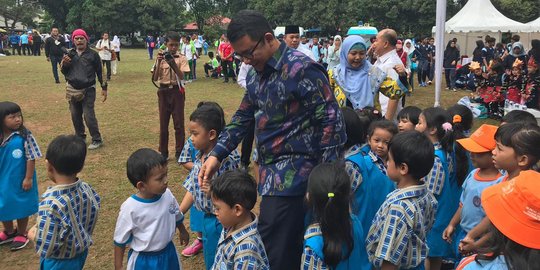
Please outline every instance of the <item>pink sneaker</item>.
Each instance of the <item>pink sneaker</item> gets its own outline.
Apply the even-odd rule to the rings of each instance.
[[[201,252],[203,248],[203,244],[201,240],[197,238],[192,244],[183,250],[181,254],[186,257],[190,257],[196,255]]]

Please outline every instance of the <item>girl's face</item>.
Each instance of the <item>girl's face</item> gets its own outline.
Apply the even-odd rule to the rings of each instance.
[[[398,126],[399,132],[410,131],[415,130],[415,125],[407,118],[401,118],[399,121]]]
[[[337,39],[334,41],[334,45],[337,47],[340,47],[341,43],[341,39]]]
[[[499,140],[497,140],[496,147],[492,152],[493,156],[492,157],[493,162],[496,168],[504,170],[511,172],[516,170],[519,168],[518,161],[518,157],[513,148],[508,146],[503,145]]]
[[[451,47],[455,47],[456,45],[453,41],[450,45]]]
[[[396,47],[399,51],[400,50],[403,48],[403,45],[399,43],[397,45],[396,43]]]
[[[391,140],[393,136],[392,133],[387,130],[380,128],[375,128],[375,129],[372,135],[368,138],[368,142],[370,146],[372,151],[378,156],[384,160],[386,160],[388,155],[388,145]]]
[[[521,74],[521,70],[518,68],[512,68],[512,75],[517,76],[519,76]]]
[[[22,123],[23,123],[22,114],[21,112],[17,112],[17,113],[10,114],[4,117],[4,128],[5,128],[12,131],[17,130],[21,127]]]
[[[477,153],[472,153],[471,151],[470,155],[472,164],[476,168],[483,169],[487,169],[493,166],[493,157],[491,152]]]
[[[481,76],[482,74],[482,70],[480,69],[476,69],[475,68],[474,73],[476,76]]]
[[[354,50],[350,50],[347,57],[348,63],[354,68],[358,68],[362,66],[366,57],[366,50],[362,50],[352,49]]]
[[[215,132],[214,130],[208,131],[200,124],[198,122],[194,121],[190,121],[189,125],[188,125],[191,135],[190,139],[191,138],[194,148],[203,152],[207,150],[211,145],[211,141],[215,139],[216,139]]]
[[[422,133],[425,133],[427,129],[427,126],[425,116],[422,114],[420,114],[418,124],[415,126],[415,130]]]

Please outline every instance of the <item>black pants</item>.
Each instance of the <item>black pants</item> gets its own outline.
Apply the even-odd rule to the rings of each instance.
[[[103,67],[104,66],[106,66],[106,71],[107,69],[106,74],[107,80],[110,80],[111,78],[111,60],[102,60]]]
[[[417,72],[418,70],[418,82],[419,84],[423,84],[426,83],[426,80],[428,76],[429,70],[429,62],[426,60],[419,60],[418,63]]]
[[[255,127],[254,123],[249,127],[248,132],[245,136],[242,141],[241,154],[241,160],[242,164],[248,167],[250,163],[251,159],[251,154],[253,146],[254,136],[254,131]]]
[[[21,55],[21,46],[20,48],[19,44],[11,44],[12,48],[12,54],[15,55],[15,50],[17,50],[18,55]]]
[[[36,56],[41,56],[41,43],[35,43],[32,45],[33,49],[33,55]]]
[[[120,51],[116,52],[114,53],[116,53],[117,61],[120,61]]]
[[[302,252],[303,252],[303,236],[305,211],[303,203],[304,201],[304,196],[293,197],[263,196],[260,205],[260,214],[258,228],[266,250],[270,265],[270,269],[289,270],[295,270],[300,269]]]
[[[232,76],[234,80],[236,78],[234,74],[233,66],[233,62],[232,61],[222,60],[222,71],[224,75],[225,81],[226,82],[228,82],[230,77]]]
[[[85,90],[85,96],[82,101],[77,102],[73,101],[69,101],[69,107],[71,114],[72,121],[75,131],[76,135],[81,137],[84,139],[86,138],[85,129],[84,121],[89,130],[93,142],[98,142],[102,141],[101,135],[99,131],[98,123],[97,119],[95,115],[94,107],[96,96],[96,91],[95,87],[90,87]],[[85,118],[83,123],[83,116]]]
[[[28,51],[28,55],[32,55],[31,51],[30,46],[29,44],[22,44],[22,47],[23,55],[27,55],[27,53]]]
[[[56,82],[59,82],[58,67],[58,65],[60,65],[62,59],[62,55],[56,55],[58,56],[52,55],[50,55],[50,61],[52,65],[53,76],[54,76]]]

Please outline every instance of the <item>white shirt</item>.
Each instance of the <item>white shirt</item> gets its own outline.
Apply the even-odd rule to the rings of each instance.
[[[135,252],[149,252],[162,250],[172,241],[176,230],[176,224],[184,219],[177,201],[168,188],[161,196],[154,199],[142,199],[134,195],[130,197],[122,204],[116,224],[116,228],[114,234],[114,243],[121,246],[128,244]]]
[[[193,54],[191,50],[191,45],[188,43],[182,45],[182,52],[188,61],[193,59]]]
[[[388,77],[390,77],[395,80],[399,80],[399,74],[394,70],[394,66],[399,65],[403,65],[403,64],[397,53],[395,49],[383,55],[378,57],[374,65],[382,70],[386,73]],[[382,115],[386,115],[388,107],[389,98],[379,93],[379,101],[381,105]],[[395,120],[397,119],[397,115],[402,108],[402,105],[400,101],[398,101],[398,107],[394,115],[393,119]]]
[[[108,51],[112,48],[113,44],[111,43],[109,39],[105,40],[102,39],[97,42],[96,47],[99,51],[99,55],[102,61],[103,60],[111,60],[112,55],[110,51]],[[107,49],[104,48],[107,47]],[[102,49],[104,50],[99,50]]]
[[[242,88],[246,89],[246,78],[249,71],[252,67],[251,65],[247,64],[246,64],[242,62],[237,78],[237,82]]]
[[[309,48],[307,45],[300,44],[296,50],[297,50],[303,53],[307,56],[311,58],[311,59],[315,61],[315,57],[313,53]]]

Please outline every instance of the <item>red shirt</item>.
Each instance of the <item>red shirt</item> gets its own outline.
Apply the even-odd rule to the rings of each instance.
[[[234,52],[232,47],[229,42],[224,42],[219,45],[218,50],[222,58],[222,60],[232,61],[232,53]],[[227,56],[229,56],[228,58],[224,58]]]

